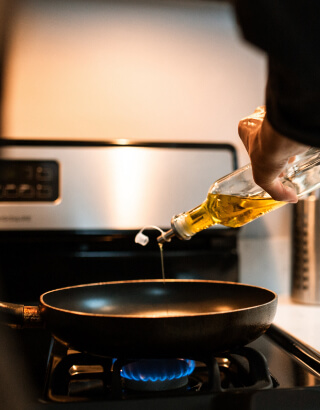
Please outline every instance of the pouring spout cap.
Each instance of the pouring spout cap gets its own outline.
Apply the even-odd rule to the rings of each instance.
[[[157,242],[160,244],[171,241],[171,237],[175,235],[175,232],[171,229],[166,232],[163,231],[163,230],[156,226],[152,225],[148,226],[146,226],[141,229],[137,234],[135,237],[135,242],[143,246],[147,245],[149,241],[149,237],[143,233],[144,230],[149,229],[154,229],[158,230],[161,234],[157,239]]]

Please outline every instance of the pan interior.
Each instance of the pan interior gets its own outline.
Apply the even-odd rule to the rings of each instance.
[[[49,292],[42,296],[42,302],[52,308],[91,315],[113,316],[120,317],[173,317],[210,314],[228,312],[255,307],[270,302],[276,297],[274,293],[265,289],[238,284],[208,281],[168,281],[164,284],[160,281],[131,281],[125,282],[107,283],[84,286],[72,287]]]

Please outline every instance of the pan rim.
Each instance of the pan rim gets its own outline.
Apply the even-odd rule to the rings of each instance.
[[[73,315],[93,317],[114,318],[123,318],[142,319],[146,320],[151,319],[159,319],[157,320],[166,319],[173,319],[185,317],[195,317],[210,316],[228,314],[232,314],[243,311],[247,311],[267,306],[269,304],[276,303],[278,299],[277,293],[269,289],[259,286],[236,282],[200,279],[166,279],[165,282],[172,283],[186,283],[184,282],[193,283],[208,283],[213,284],[215,283],[225,285],[233,285],[241,287],[246,287],[258,289],[269,293],[272,299],[265,303],[261,304],[237,309],[218,312],[189,313],[185,315],[168,315],[154,316],[122,314],[114,314],[90,313],[72,310],[60,308],[49,304],[44,301],[44,297],[49,294],[58,292],[63,290],[74,289],[84,287],[91,287],[104,285],[138,283],[163,283],[163,279],[140,279],[138,280],[98,282],[65,287],[47,291],[40,296],[40,301],[41,305],[50,309],[61,312],[68,313]]]

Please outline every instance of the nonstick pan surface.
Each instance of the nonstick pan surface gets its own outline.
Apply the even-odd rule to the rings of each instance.
[[[46,326],[58,340],[79,350],[95,354],[117,357],[190,357],[200,353],[204,355],[221,352],[249,343],[265,332],[271,324],[275,316],[277,304],[277,295],[272,291],[262,288],[237,283],[200,280],[165,280],[141,280],[135,281],[108,282],[64,288],[47,292],[40,297],[40,314]]]

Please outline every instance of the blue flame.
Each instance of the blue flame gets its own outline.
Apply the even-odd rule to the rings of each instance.
[[[121,372],[121,376],[127,379],[144,382],[152,381],[153,382],[170,380],[179,379],[190,375],[193,371],[195,367],[195,363],[193,360],[177,359],[153,359],[151,360],[140,360],[123,366]]]

